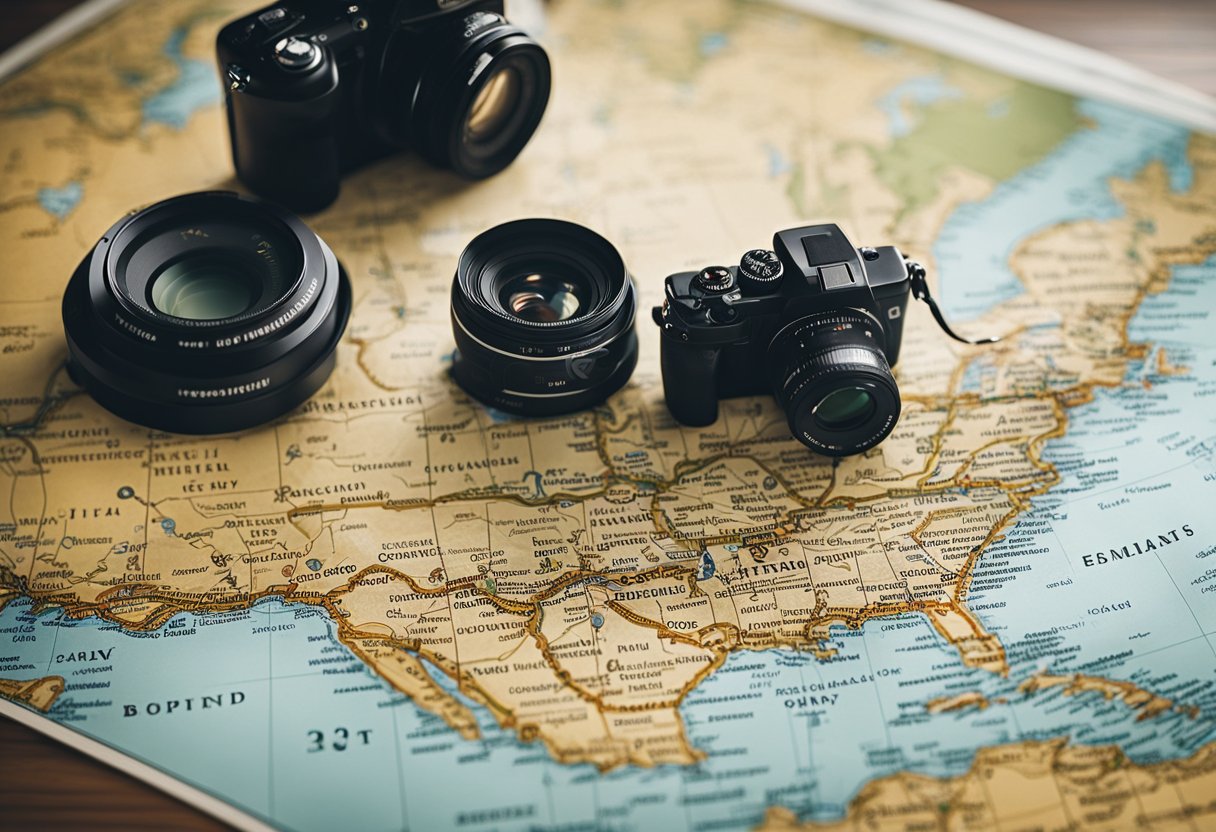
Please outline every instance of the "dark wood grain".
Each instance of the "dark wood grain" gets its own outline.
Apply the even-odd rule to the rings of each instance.
[[[20,0],[0,0],[0,52],[36,31],[52,19],[80,4],[80,0],[38,0],[31,2]]]
[[[147,785],[56,742],[10,719],[0,717],[0,830],[73,830],[180,830],[184,832],[219,832],[230,828]]]
[[[146,785],[59,744],[11,720],[0,718],[0,829],[25,830],[176,830],[209,832],[228,828]],[[1216,95],[1216,4],[1210,0],[964,0],[960,4],[1116,55],[1153,72]],[[5,49],[78,3],[74,0],[0,0],[0,50]]]

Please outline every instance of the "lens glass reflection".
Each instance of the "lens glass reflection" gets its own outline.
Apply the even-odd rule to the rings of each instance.
[[[188,320],[210,321],[234,317],[250,309],[259,293],[254,289],[261,283],[255,275],[244,274],[230,263],[204,256],[184,258],[169,266],[153,279],[150,290],[150,297],[153,307],[160,313]]]
[[[824,397],[813,409],[813,415],[816,423],[825,430],[838,431],[852,430],[866,423],[875,414],[876,406],[874,398],[866,389],[854,387],[836,389]]]
[[[504,305],[511,314],[523,320],[540,323],[564,321],[575,317],[582,306],[577,285],[558,277],[541,273],[530,273],[513,278],[504,285],[501,295]]]
[[[521,81],[518,71],[512,67],[505,67],[494,72],[478,92],[468,113],[465,128],[466,139],[471,142],[483,142],[496,136],[516,110],[520,93]]]

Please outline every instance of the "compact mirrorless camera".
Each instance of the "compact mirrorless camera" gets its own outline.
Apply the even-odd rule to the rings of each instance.
[[[298,211],[320,210],[337,198],[341,173],[400,149],[414,148],[435,164],[472,178],[488,177],[508,165],[528,142],[546,109],[550,88],[550,65],[544,49],[503,17],[503,0],[372,0],[356,3],[327,0],[296,0],[262,9],[223,27],[216,43],[221,74],[227,85],[227,114],[237,176],[252,190]]]
[[[716,421],[719,399],[771,392],[785,411],[792,434],[813,450],[836,457],[861,452],[879,443],[894,428],[901,410],[899,392],[891,371],[898,358],[909,295],[926,300],[942,328],[955,339],[928,292],[923,269],[892,246],[856,249],[835,223],[784,230],[774,235],[773,250],[748,250],[737,267],[713,266],[667,277],[663,305],[654,309],[654,319],[662,329],[661,360],[666,402],[673,416],[685,425],[702,426]]]

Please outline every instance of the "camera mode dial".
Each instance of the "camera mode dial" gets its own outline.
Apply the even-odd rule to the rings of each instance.
[[[783,274],[783,267],[776,253],[770,250],[756,249],[745,253],[741,259],[738,271],[738,279],[742,289],[748,293],[760,294],[773,292],[780,284]]]
[[[710,293],[725,293],[734,288],[734,277],[730,270],[721,266],[711,266],[703,269],[698,273],[695,279],[697,287]]]

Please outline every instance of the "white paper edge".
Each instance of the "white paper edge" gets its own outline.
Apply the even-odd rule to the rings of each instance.
[[[909,42],[1026,80],[1080,96],[1104,99],[1167,118],[1208,133],[1216,133],[1216,98],[1160,77],[1111,56],[941,0],[769,0],[775,3],[859,29]],[[236,828],[253,832],[275,832],[273,827],[226,802],[163,771],[16,703],[0,698],[0,714],[140,780]],[[89,0],[54,20],[0,55],[0,82],[52,49],[118,10],[128,0]]]
[[[1107,54],[1017,25],[943,0],[772,0],[772,2],[855,28],[912,43],[1037,84],[1081,96],[1102,99],[1156,115],[1209,134],[1216,134],[1216,99],[1177,82],[1168,80]]]
[[[226,802],[157,768],[88,736],[69,728],[35,711],[0,697],[0,714],[87,755],[126,774],[145,782],[157,789],[238,829],[250,832],[276,832],[275,828]]]

